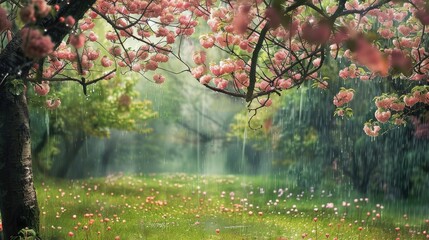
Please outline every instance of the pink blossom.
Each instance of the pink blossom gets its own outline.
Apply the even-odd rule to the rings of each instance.
[[[379,49],[378,49],[371,44],[365,39],[360,35],[355,41],[354,56],[359,63],[366,66],[370,70],[382,76],[387,76],[388,74],[389,66],[386,58],[382,54]]]
[[[280,14],[278,10],[272,7],[268,7],[265,11],[265,16],[268,20],[269,23],[272,28],[276,28],[279,26],[280,26],[282,20]]]
[[[44,96],[48,94],[50,90],[49,82],[45,81],[41,82],[43,83],[37,84],[35,85],[34,88],[35,93],[40,96]]]
[[[394,124],[397,125],[404,125],[406,123],[404,119],[402,118],[397,118],[394,120]]]
[[[194,52],[193,57],[193,61],[198,65],[204,64],[206,60],[206,53],[203,51],[197,51],[199,52]]]
[[[335,114],[341,117],[343,117],[345,114],[344,109],[340,108],[338,109],[337,109],[335,113],[337,113]]]
[[[132,65],[131,69],[135,72],[138,72],[142,70],[142,66],[140,62],[139,64],[138,62],[133,64]]]
[[[32,0],[31,3],[36,11],[36,15],[39,17],[46,17],[49,13],[51,9],[51,8],[47,3],[45,0]]]
[[[227,43],[232,43],[229,41],[227,41],[226,34],[225,34],[221,32],[219,32],[219,33],[215,35],[215,39],[219,46],[224,47],[228,46],[227,45]],[[232,37],[229,33],[228,36]]]
[[[222,75],[221,69],[219,65],[210,65],[209,68],[212,73],[216,76],[218,76]]]
[[[415,104],[419,102],[419,98],[414,96],[405,96],[404,98],[404,102],[406,106],[411,107],[415,105]]]
[[[192,69],[191,70],[191,74],[192,74],[194,78],[198,79],[199,78],[203,75],[205,71],[205,67],[202,65],[196,67]]]
[[[83,47],[85,43],[86,39],[84,34],[80,34],[76,35],[75,34],[71,34],[69,38],[69,41],[71,45],[78,49]]]
[[[313,60],[313,62],[312,62],[315,67],[319,67],[321,62],[321,59],[319,58],[315,58],[317,59]]]
[[[287,55],[288,55],[287,51],[286,51],[282,49],[282,50],[277,51],[274,55],[275,60],[280,61],[280,62],[286,59]]]
[[[398,31],[404,36],[408,36],[412,30],[413,29],[404,25],[400,25],[399,27],[398,25]]]
[[[235,71],[235,67],[234,63],[229,60],[225,61],[221,61],[220,63],[221,73],[223,74],[227,74],[231,73]]]
[[[328,87],[329,86],[327,81],[323,81],[318,83],[318,88],[323,89],[327,89]]]
[[[278,82],[279,87],[282,89],[286,89],[291,88],[293,83],[292,80],[293,79],[288,78],[290,79],[284,80],[286,79],[280,79]]]
[[[416,81],[420,81],[426,79],[427,79],[427,75],[425,74],[420,74],[416,73],[412,75],[410,79],[411,80]]]
[[[29,23],[37,21],[36,20],[36,18],[40,18],[45,17],[50,13],[51,8],[47,3],[46,1],[42,0],[31,0],[25,7],[21,8],[20,13],[21,20],[25,23]]]
[[[30,5],[28,5],[20,9],[20,12],[19,12],[21,20],[25,23],[29,23],[34,22],[36,21],[35,10],[34,12],[34,7]]]
[[[264,98],[262,98],[258,100],[261,105],[266,107],[270,107],[272,104],[272,100],[270,99]]]
[[[354,0],[346,2],[345,6],[347,10],[352,10],[354,9],[359,10],[360,8],[359,4],[357,0]]]
[[[413,94],[413,96],[419,99],[419,103],[420,102],[427,104],[429,101],[429,94],[426,93],[426,94],[419,91],[415,91]]]
[[[114,62],[107,57],[108,56],[103,56],[101,60],[101,65],[104,67],[110,67],[113,63]]]
[[[386,39],[390,39],[390,38],[394,37],[394,33],[389,29],[385,28],[381,28],[380,30],[379,28],[379,32],[382,37]]]
[[[98,59],[99,55],[99,52],[97,51],[95,51],[91,49],[89,49],[86,55],[87,55],[89,60],[93,61],[97,59]]]
[[[349,78],[349,73],[348,68],[347,68],[340,70],[339,75],[341,78],[345,79]]]
[[[65,18],[65,22],[67,26],[72,27],[76,22],[76,20],[72,17],[74,16],[68,16]]]
[[[45,103],[47,109],[52,110],[53,110],[59,107],[61,103],[60,99],[54,99],[56,100],[49,99],[51,100],[47,100]]]
[[[217,78],[213,78],[213,81],[216,86],[220,83],[223,79],[219,77],[215,77]]]
[[[390,109],[394,110],[395,111],[403,111],[405,107],[405,103],[397,102],[395,102],[390,105]]]
[[[218,20],[214,19],[209,19],[207,22],[207,23],[213,32],[217,32],[219,30],[220,26],[220,22]]]
[[[165,79],[165,77],[160,74],[154,74],[153,77],[154,81],[156,82],[154,83],[160,84],[164,83]]]
[[[330,202],[332,203],[327,203],[325,207],[328,208],[332,209],[333,207],[334,209],[334,203]]]
[[[340,27],[334,34],[332,39],[333,43],[336,43],[332,46],[331,44],[331,50],[333,46],[334,48],[335,46],[335,50],[337,48],[337,44],[340,44],[344,42],[350,38],[350,34],[348,29],[345,27]]]
[[[338,7],[337,5],[334,5],[326,7],[326,9],[327,13],[332,14],[334,14]]]
[[[158,53],[154,55],[151,57],[151,61],[152,60],[156,62],[167,62],[169,58],[167,55],[160,53]]]
[[[199,79],[200,83],[204,85],[209,84],[212,78],[210,75],[205,75],[203,76]]]
[[[244,72],[240,73],[239,73],[235,75],[236,79],[235,80],[235,84],[236,84],[238,88],[248,87],[249,85],[250,80],[249,79],[248,74],[247,74]]]
[[[360,80],[364,81],[368,81],[370,78],[370,76],[366,75],[362,75],[358,77],[361,79]]]
[[[364,128],[363,129],[365,133],[369,136],[371,136],[375,137],[379,135],[379,131],[381,130],[380,126],[377,125],[373,126],[369,125],[371,124],[365,124]]]
[[[338,107],[342,106],[347,103],[351,101],[353,99],[354,93],[352,90],[342,90],[334,97],[333,104]]]
[[[22,44],[21,46],[26,56],[32,58],[40,58],[44,57],[53,51],[54,45],[51,40],[52,39],[48,36],[43,36],[43,35],[39,30],[28,28],[24,28],[21,32],[22,40],[23,38]]]
[[[331,29],[328,23],[323,21],[321,21],[317,23],[314,22],[315,20],[311,18],[308,22],[304,23],[301,28],[302,32],[302,38],[311,44],[322,44],[327,42],[329,38],[331,33]]]
[[[247,29],[247,27],[251,21],[251,17],[249,15],[249,11],[250,13],[251,6],[247,4],[243,4],[238,7],[238,12],[236,13],[232,22],[233,27],[236,33],[241,34],[245,33]]]
[[[403,73],[408,76],[412,74],[412,61],[410,57],[404,54],[401,50],[397,49],[394,49],[391,53],[390,58],[390,63],[392,67],[393,68],[400,71],[402,73]]]
[[[391,112],[389,111],[383,111],[379,109],[375,112],[375,117],[378,121],[382,123],[386,123],[390,118],[391,116]]]
[[[113,32],[112,31],[109,31],[105,34],[105,38],[110,41],[114,41],[113,42],[117,40],[118,40],[118,36]]]
[[[90,41],[94,42],[97,41],[98,37],[94,32],[90,32],[88,37]]]
[[[259,88],[263,91],[267,91],[271,90],[271,86],[269,82],[265,81],[263,81],[259,84]]]
[[[136,58],[136,52],[132,50],[127,50],[129,51],[124,52],[124,59],[127,64],[131,64]]]
[[[389,109],[391,105],[396,99],[397,98],[386,97],[388,98],[377,99],[375,102],[375,103],[378,108]]]
[[[415,14],[416,18],[424,25],[429,25],[429,12],[428,10],[423,8],[424,9],[419,9]]]
[[[224,79],[223,79],[217,84],[217,88],[222,89],[222,90],[226,88],[228,85],[228,81]]]
[[[146,64],[145,66],[146,70],[152,70],[152,71],[157,69],[158,67],[158,63],[152,60],[149,60]]]
[[[86,31],[94,28],[95,26],[95,24],[91,18],[86,18],[85,21],[78,27],[82,30],[80,31]],[[122,34],[123,32],[121,29],[120,33]],[[126,34],[124,35],[122,36],[129,36]],[[132,30],[133,29],[129,30],[132,31]]]
[[[159,27],[157,33],[156,32],[156,37],[167,36],[169,32],[169,30],[167,28],[163,27]]]
[[[166,40],[168,44],[171,44],[175,42],[175,37],[174,33],[170,33],[166,36]]]

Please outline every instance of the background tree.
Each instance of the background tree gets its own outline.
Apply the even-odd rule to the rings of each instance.
[[[74,84],[65,84],[59,85],[59,89],[55,91],[55,96],[62,99],[61,110],[56,109],[50,110],[46,108],[46,101],[51,101],[44,96],[32,96],[30,104],[31,109],[30,113],[35,121],[40,118],[38,131],[42,130],[38,139],[36,134],[34,140],[40,139],[35,145],[33,153],[35,157],[35,163],[38,169],[46,174],[62,177],[66,176],[77,155],[87,139],[91,137],[110,138],[111,130],[118,130],[134,132],[141,134],[148,134],[152,130],[148,125],[148,120],[156,117],[156,112],[152,111],[151,101],[140,101],[138,94],[134,89],[137,79],[119,77],[108,81],[104,81],[91,87],[87,96],[80,94],[72,94],[81,90]],[[114,150],[117,139],[113,138],[105,143],[110,145],[105,151]],[[102,166],[107,166],[110,161],[111,152],[105,152]]]

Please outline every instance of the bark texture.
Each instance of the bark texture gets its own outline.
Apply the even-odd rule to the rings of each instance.
[[[0,142],[0,206],[5,239],[10,239],[11,236],[16,235],[21,229],[26,228],[32,229],[38,232],[39,224],[39,210],[37,202],[35,189],[33,183],[30,131],[27,103],[24,94],[17,96],[12,94],[5,88],[0,88],[0,131],[1,135]]]

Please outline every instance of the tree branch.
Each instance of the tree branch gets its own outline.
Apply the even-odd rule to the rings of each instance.
[[[247,88],[246,101],[248,102],[252,100],[253,98],[253,94],[255,86],[256,80],[256,70],[259,53],[263,45],[263,41],[265,40],[266,33],[268,32],[269,28],[269,24],[266,24],[262,30],[261,30],[259,38],[257,44],[256,44],[252,55],[251,62],[249,77],[249,85]]]

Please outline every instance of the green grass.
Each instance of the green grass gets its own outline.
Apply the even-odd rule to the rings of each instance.
[[[125,176],[115,176],[107,178],[67,181],[57,181],[46,179],[37,185],[37,189],[41,211],[41,232],[43,239],[77,239],[100,240],[119,239],[125,240],[154,239],[276,239],[397,239],[427,239],[425,231],[429,230],[427,206],[421,205],[417,209],[410,205],[406,209],[413,213],[403,217],[408,212],[398,212],[398,207],[387,208],[380,202],[376,202],[371,199],[343,199],[323,191],[306,192],[290,190],[286,191],[281,196],[274,190],[279,188],[279,183],[274,183],[265,177],[209,176],[200,176],[181,174],[161,174],[157,175]],[[333,203],[335,208],[326,208],[326,203]]]

